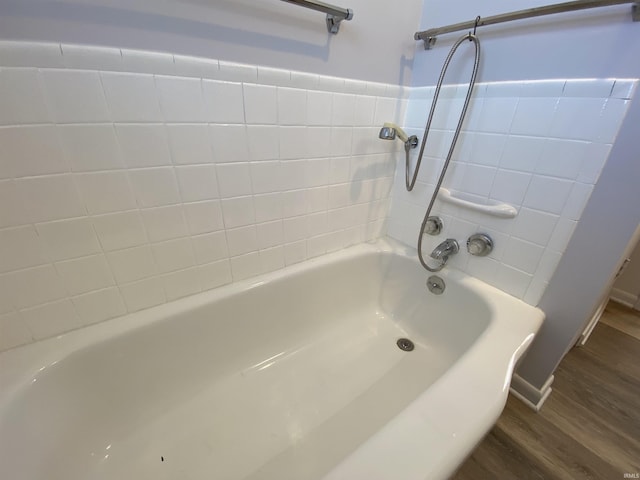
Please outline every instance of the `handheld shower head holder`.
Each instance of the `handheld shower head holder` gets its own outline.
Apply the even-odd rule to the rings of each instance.
[[[408,136],[404,130],[396,124],[389,122],[385,122],[379,133],[379,138],[385,140],[392,140],[397,137],[404,142],[406,151],[417,147],[418,143],[417,135]]]

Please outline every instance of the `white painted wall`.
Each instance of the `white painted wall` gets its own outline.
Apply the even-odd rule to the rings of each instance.
[[[354,20],[343,23],[338,35],[329,35],[326,29],[324,14],[276,0],[70,0],[62,1],[36,0],[27,2],[20,0],[3,0],[0,4],[0,38],[98,45],[175,53],[359,79],[401,84],[408,83],[414,47],[413,34],[418,25],[423,0],[404,0],[401,8],[391,8],[389,3],[382,0],[338,0],[334,4],[354,9]]]
[[[483,55],[478,81],[486,81],[547,79],[552,78],[610,78],[640,77],[640,23],[631,21],[631,5],[621,5],[567,13],[482,27],[478,29]],[[472,0],[425,0],[420,26],[420,30],[471,20],[478,15],[487,16],[560,2],[552,0],[495,0],[479,2]],[[412,85],[432,85],[436,83],[443,62],[454,40],[465,32],[459,32],[440,36],[433,50],[416,52]],[[468,65],[468,58],[461,54],[459,60],[454,60],[450,69],[450,77],[454,83],[460,83],[464,69],[460,65]]]

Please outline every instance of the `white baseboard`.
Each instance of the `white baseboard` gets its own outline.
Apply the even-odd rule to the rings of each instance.
[[[628,307],[633,308],[637,304],[639,300],[638,296],[622,290],[615,288],[613,288],[610,293],[610,298],[617,302],[622,304]]]
[[[510,392],[517,398],[530,408],[537,412],[541,409],[544,403],[552,391],[551,385],[554,379],[554,375],[551,375],[540,389],[535,387],[518,375],[514,374],[511,381]]]

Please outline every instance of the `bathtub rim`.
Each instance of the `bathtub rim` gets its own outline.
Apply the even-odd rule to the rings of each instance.
[[[458,270],[450,269],[442,272],[443,278],[460,283],[485,299],[493,315],[486,329],[474,343],[452,366],[448,371],[387,424],[332,469],[325,478],[329,479],[420,478],[443,478],[451,474],[496,421],[505,404],[514,367],[533,339],[545,316],[541,311]],[[94,344],[144,327],[237,293],[248,291],[265,283],[281,279],[291,275],[370,253],[390,253],[417,261],[416,251],[387,237],[372,243],[360,244],[275,271],[92,325],[0,353],[0,384],[4,386],[0,398],[0,416],[8,414],[14,400],[33,377],[76,351]],[[443,412],[453,409],[457,414],[453,420],[465,418],[462,412],[477,412],[475,416],[462,424],[442,425]],[[527,313],[526,318],[515,320],[506,318],[510,310]],[[460,395],[460,386],[465,382],[473,387],[473,395]],[[487,375],[485,369],[491,369],[494,375]],[[490,345],[494,340],[503,340],[496,345]]]

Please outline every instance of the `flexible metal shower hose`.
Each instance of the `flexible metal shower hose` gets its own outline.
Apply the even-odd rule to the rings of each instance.
[[[466,96],[452,141],[442,169],[422,222],[419,233],[417,245],[418,255],[420,262],[424,268],[431,272],[436,272],[442,269],[443,264],[435,268],[430,267],[423,258],[422,249],[422,236],[432,209],[448,168],[466,113],[475,83],[480,59],[480,44],[478,39],[474,34],[469,33],[456,41],[448,55],[445,61],[438,81],[425,129],[416,165],[411,181],[409,179],[409,172],[410,168],[409,155],[408,150],[406,154],[406,167],[405,182],[407,191],[411,191],[414,187],[422,159],[442,84],[448,67],[454,54],[460,45],[466,40],[473,41],[475,48],[475,58],[470,81]]]

